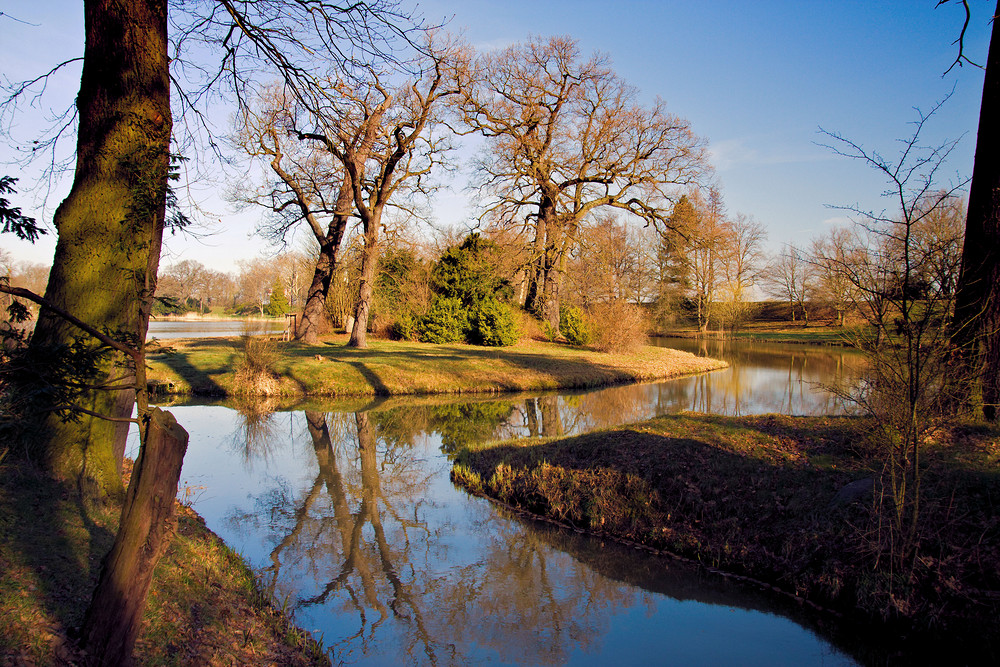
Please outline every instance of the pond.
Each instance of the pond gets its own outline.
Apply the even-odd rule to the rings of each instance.
[[[822,616],[808,613],[791,601],[666,558],[510,514],[483,499],[471,497],[450,482],[448,454],[469,440],[576,433],[684,410],[744,414],[775,411],[809,414],[843,411],[837,398],[819,385],[843,383],[862,363],[859,355],[843,348],[710,344],[703,352],[731,360],[732,369],[670,382],[616,387],[595,391],[502,396],[488,399],[402,397],[345,403],[311,403],[295,411],[269,413],[261,406],[175,404],[169,408],[192,436],[182,475],[182,492],[217,534],[259,570],[264,587],[294,612],[296,621],[320,639],[336,664],[632,664],[855,665],[862,653]],[[661,344],[689,348],[697,343],[669,340]]]
[[[167,339],[192,338],[208,338],[237,336],[251,331],[254,335],[283,333],[285,326],[284,320],[242,320],[236,319],[214,320],[190,319],[171,320],[151,319],[148,332],[146,338]]]

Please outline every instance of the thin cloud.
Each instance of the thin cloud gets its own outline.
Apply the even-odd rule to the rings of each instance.
[[[712,163],[718,171],[726,171],[737,167],[767,165],[794,164],[822,161],[829,159],[827,155],[815,150],[804,152],[775,145],[773,141],[759,142],[765,144],[763,149],[750,145],[750,140],[746,138],[740,138],[713,142],[709,147],[708,152]]]

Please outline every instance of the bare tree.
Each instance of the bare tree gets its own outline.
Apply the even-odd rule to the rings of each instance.
[[[360,87],[337,82],[333,87],[339,97],[312,119],[318,126],[314,131],[298,131],[299,139],[318,141],[340,161],[351,186],[356,214],[360,219],[364,243],[354,319],[349,345],[366,348],[368,323],[371,311],[384,215],[391,201],[405,190],[428,193],[430,175],[435,166],[440,165],[441,155],[449,146],[446,137],[435,134],[432,129],[441,100],[456,93],[451,61],[454,55],[451,45],[440,47],[428,46],[429,55],[421,62],[421,77],[392,90],[386,80],[392,77],[373,71]]]
[[[572,298],[585,307],[593,303],[621,300],[641,304],[652,296],[652,259],[640,230],[632,228],[612,214],[602,214],[581,230],[579,246],[570,258],[567,271],[567,285]]]
[[[719,304],[720,316],[723,326],[732,332],[741,327],[751,315],[752,306],[749,297],[763,270],[762,244],[766,238],[766,230],[762,224],[748,216],[739,214],[726,224],[723,232],[720,256],[723,281],[722,297]]]
[[[541,316],[554,331],[558,331],[560,294],[568,254],[575,244],[581,224],[590,213],[601,207],[615,207],[656,226],[668,225],[668,205],[676,189],[699,179],[705,170],[701,141],[691,132],[688,122],[668,113],[661,100],[647,108],[636,104],[637,91],[612,73],[604,56],[596,55],[584,61],[574,40],[565,38],[533,39],[498,53],[482,55],[462,69],[462,83],[457,105],[468,127],[488,138],[489,151],[480,163],[484,192],[491,200],[486,212],[498,224],[519,225],[531,234],[526,307]]]
[[[787,301],[789,305],[791,322],[796,322],[796,307],[802,318],[803,326],[808,326],[809,318],[809,310],[807,305],[812,297],[815,277],[812,264],[806,261],[801,250],[793,245],[785,245],[784,250],[774,257],[765,271],[763,283],[769,294]]]
[[[259,229],[270,241],[286,244],[289,234],[301,224],[305,224],[318,245],[311,281],[295,337],[308,343],[316,343],[324,321],[326,300],[336,268],[344,235],[353,212],[353,191],[350,181],[339,162],[320,147],[299,141],[294,133],[304,114],[302,107],[283,87],[276,84],[262,91],[255,108],[247,108],[238,119],[237,145],[249,156],[266,159],[271,175],[263,184],[251,190],[236,187],[234,199],[266,208],[271,215]],[[366,137],[355,138],[364,144]],[[358,150],[367,150],[363,144]]]
[[[817,274],[817,296],[836,311],[837,326],[844,327],[846,314],[856,306],[859,296],[856,283],[852,278],[852,274],[863,260],[857,253],[854,236],[849,229],[838,227],[829,230],[826,234],[814,239],[810,249],[810,260]]]
[[[903,141],[900,155],[893,161],[838,135],[828,133],[836,153],[864,162],[885,177],[896,214],[847,208],[859,217],[860,234],[841,230],[830,235],[818,256],[822,269],[837,273],[837,280],[846,281],[869,326],[855,336],[870,361],[860,388],[848,394],[874,418],[876,426],[871,438],[884,454],[880,507],[887,522],[878,526],[879,545],[904,575],[912,572],[920,541],[921,479],[921,451],[934,431],[950,418],[954,394],[971,380],[955,367],[949,335],[954,306],[960,235],[955,234],[956,193],[966,182],[939,190],[935,180],[956,142],[924,147],[919,135],[939,105],[928,114],[921,114],[911,137]]]
[[[698,329],[703,333],[708,330],[715,303],[724,278],[721,264],[728,232],[721,195],[717,188],[709,188],[707,200],[698,190],[693,190],[679,200],[672,213],[671,224],[677,233],[673,243],[674,247],[673,254],[678,257],[678,266],[686,275],[686,282],[695,304]]]

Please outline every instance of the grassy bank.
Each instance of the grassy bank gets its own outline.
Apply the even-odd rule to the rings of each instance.
[[[995,622],[1000,600],[1000,431],[971,426],[942,433],[924,457],[921,553],[910,573],[892,572],[887,559],[878,559],[872,493],[850,500],[836,497],[848,483],[877,475],[878,465],[864,448],[866,425],[862,419],[770,416],[738,418],[686,415],[660,418],[627,427],[557,440],[521,440],[470,447],[458,454],[452,478],[471,491],[578,528],[685,556],[711,567],[753,578],[828,609],[837,609],[859,619],[879,619],[901,636],[933,642],[937,636],[959,637],[994,658],[1000,649],[1000,631]]]
[[[289,396],[354,396],[516,391],[590,387],[622,383],[664,379],[722,368],[726,363],[664,348],[644,347],[633,353],[613,355],[557,344],[524,341],[508,348],[491,348],[457,344],[443,345],[375,340],[367,349],[348,348],[343,335],[333,336],[316,345],[274,341],[269,364],[277,380],[276,393]],[[171,351],[149,354],[149,379],[168,393],[215,395],[235,395],[238,391],[234,372],[242,356],[239,339],[192,339],[172,343]]]
[[[0,470],[0,665],[43,665],[76,663],[79,657],[66,633],[80,625],[98,575],[101,559],[111,546],[119,514],[118,508],[83,508],[73,500],[75,495],[28,465],[7,460]],[[241,558],[224,545],[189,508],[179,506],[178,530],[156,571],[135,653],[139,665],[243,665],[248,664],[329,665],[322,649],[308,635],[291,624],[259,591],[253,574]]]

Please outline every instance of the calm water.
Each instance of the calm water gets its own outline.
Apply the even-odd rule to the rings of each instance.
[[[273,333],[281,333],[284,329],[285,324],[283,320],[267,321],[218,320],[214,321],[188,320],[165,320],[151,319],[147,338],[167,339],[219,337],[239,336],[248,330],[256,334]]]
[[[733,369],[676,381],[577,393],[505,396],[494,400],[390,399],[361,404],[310,404],[309,409],[268,414],[249,408],[179,404],[170,408],[192,435],[181,483],[210,527],[259,569],[264,585],[294,610],[297,622],[323,640],[336,664],[525,664],[830,665],[857,664],[833,636],[816,634],[812,619],[791,603],[667,559],[509,515],[482,499],[472,498],[450,484],[448,453],[467,441],[490,438],[575,433],[657,415],[692,409],[734,414],[780,411],[798,414],[836,412],[842,408],[818,383],[837,384],[861,364],[858,356],[846,350],[792,346],[714,346],[702,352],[730,359]],[[666,341],[671,345],[691,347],[687,341]]]

